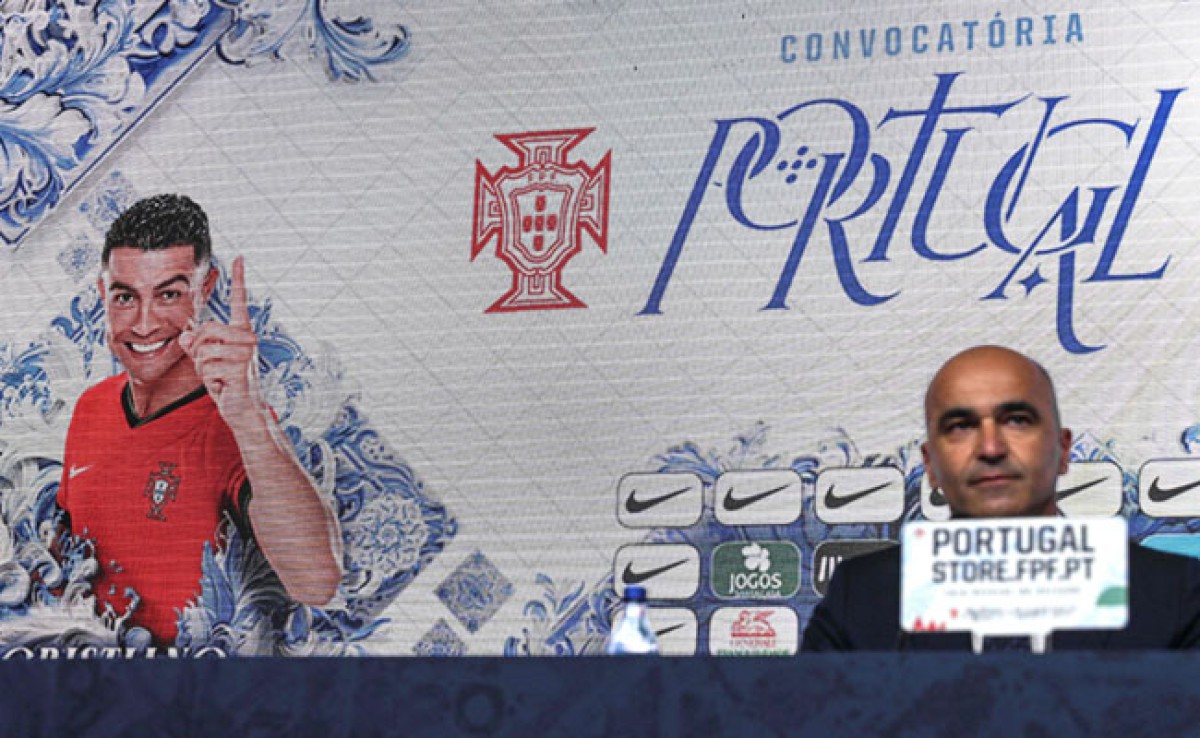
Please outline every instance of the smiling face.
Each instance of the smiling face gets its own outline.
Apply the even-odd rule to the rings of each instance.
[[[930,484],[941,489],[956,517],[1000,517],[1052,515],[1056,513],[1055,490],[1058,475],[1066,473],[1072,433],[1060,427],[1051,382],[1042,370],[1025,356],[1001,347],[979,347],[961,353],[946,363],[931,382],[926,398],[927,442],[921,447]]]
[[[112,249],[100,280],[100,288],[107,315],[107,338],[110,349],[128,372],[136,398],[169,395],[156,405],[162,406],[196,388],[200,383],[192,362],[178,343],[178,337],[199,314],[215,282],[216,272],[194,262],[194,248],[189,245],[177,245],[154,251],[122,246]],[[154,410],[137,401],[137,410],[143,415]]]

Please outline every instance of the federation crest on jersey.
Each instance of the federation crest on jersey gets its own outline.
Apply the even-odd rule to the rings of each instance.
[[[518,155],[517,167],[503,167],[492,174],[477,160],[471,260],[475,259],[489,243],[495,241],[497,257],[506,263],[513,274],[511,288],[485,312],[587,307],[561,284],[565,264],[580,251],[585,231],[602,251],[606,253],[611,151],[606,153],[597,165],[591,166],[581,160],[567,161],[567,154],[595,129],[592,128],[496,135],[496,139]]]
[[[144,492],[150,501],[150,509],[147,515],[148,518],[165,522],[167,519],[163,510],[166,505],[176,499],[181,478],[174,473],[176,465],[168,462],[160,462],[160,469],[150,473]]]

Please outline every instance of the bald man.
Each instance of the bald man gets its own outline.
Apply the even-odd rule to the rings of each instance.
[[[941,489],[955,518],[1057,516],[1056,479],[1067,470],[1072,433],[1061,425],[1053,384],[1043,366],[1016,351],[996,346],[978,346],[959,353],[944,364],[931,381],[925,396],[926,441],[921,448],[930,485]],[[898,650],[970,650],[969,633],[903,633],[899,627],[900,548],[896,547],[844,561],[836,570],[824,599],[814,610],[803,637],[802,651]],[[1188,648],[1200,646],[1200,560],[1162,553],[1130,544],[1130,615],[1128,627],[1118,630],[1059,631],[1053,634],[1054,650]]]

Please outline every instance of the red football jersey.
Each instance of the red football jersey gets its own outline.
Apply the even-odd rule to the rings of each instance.
[[[204,542],[212,542],[225,509],[237,510],[246,477],[236,440],[203,387],[147,419],[137,420],[126,397],[127,377],[122,373],[88,389],[78,400],[68,433],[58,503],[70,516],[72,532],[94,540],[100,570],[93,582],[99,610],[109,604],[117,614],[123,614],[131,603],[130,589],[141,598],[130,622],[148,629],[158,644],[175,642],[179,611],[199,594]]]

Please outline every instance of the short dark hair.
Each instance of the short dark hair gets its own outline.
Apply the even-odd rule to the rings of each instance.
[[[107,233],[101,257],[102,266],[107,266],[112,249],[120,247],[131,247],[145,251],[160,250],[179,245],[190,245],[193,249],[194,263],[198,265],[208,261],[211,255],[211,243],[207,216],[201,207],[185,195],[169,194],[160,194],[140,200],[123,212],[112,224]]]

